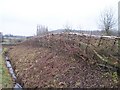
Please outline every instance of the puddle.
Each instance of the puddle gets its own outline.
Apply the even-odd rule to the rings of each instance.
[[[12,68],[12,67],[9,61],[6,61],[6,65],[8,68]]]
[[[22,88],[17,82],[14,87],[14,90],[22,90]]]
[[[15,81],[17,80],[17,78],[15,74],[11,64],[9,59],[6,55],[5,59],[6,65],[9,71],[9,72],[14,80]],[[23,90],[20,84],[15,82],[15,87],[14,85],[14,90]]]

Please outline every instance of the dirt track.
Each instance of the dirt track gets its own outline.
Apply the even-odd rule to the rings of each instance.
[[[20,81],[24,88],[25,87],[39,88],[42,87],[58,87],[56,88],[63,87],[78,87],[82,88],[91,87],[115,87],[115,83],[113,81],[111,76],[107,75],[106,76],[104,72],[101,72],[100,68],[99,68],[94,64],[96,63],[95,60],[91,60],[85,53],[79,46],[78,39],[73,38],[72,40],[69,36],[69,39],[68,40],[68,36],[63,36],[65,37],[58,35],[60,36],[52,36],[54,35],[41,38],[43,37],[37,37],[27,41],[17,46],[11,47],[9,51],[9,56],[10,56],[12,61],[11,61],[14,67],[16,74],[19,79],[18,81],[19,83]]]

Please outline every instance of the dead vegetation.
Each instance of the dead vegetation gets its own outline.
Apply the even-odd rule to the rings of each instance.
[[[15,72],[18,78],[18,83],[19,81],[24,88],[29,87],[33,88],[48,87],[62,88],[69,87],[91,88],[100,87],[109,87],[109,88],[113,87],[117,87],[118,81],[117,75],[116,73],[116,69],[114,70],[110,69],[111,65],[111,62],[108,66],[105,62],[100,60],[109,60],[116,62],[118,57],[117,52],[117,40],[113,39],[95,38],[91,36],[87,37],[83,35],[82,36],[74,34],[53,34],[51,35],[46,35],[42,37],[35,37],[28,40],[16,46],[10,47],[9,50],[9,56],[11,59],[12,65],[14,66]],[[106,61],[107,63],[110,61]],[[119,63],[118,66],[116,67],[119,67]]]

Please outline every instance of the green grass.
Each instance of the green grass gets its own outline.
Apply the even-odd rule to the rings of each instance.
[[[5,64],[5,62],[3,58],[1,52],[0,55],[0,89],[2,85],[2,88],[12,88],[13,84],[12,85],[13,82],[10,74],[9,73],[9,72]]]

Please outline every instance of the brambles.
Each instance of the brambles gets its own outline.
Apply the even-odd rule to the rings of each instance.
[[[3,55],[6,55],[8,53],[8,49],[7,48],[3,48],[3,53],[2,51]]]

